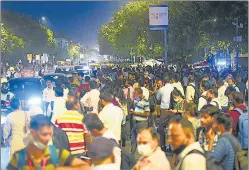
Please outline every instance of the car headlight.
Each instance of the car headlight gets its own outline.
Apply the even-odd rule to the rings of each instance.
[[[31,98],[28,100],[28,104],[33,105],[40,105],[41,103],[41,98],[37,97],[32,97],[34,98]]]

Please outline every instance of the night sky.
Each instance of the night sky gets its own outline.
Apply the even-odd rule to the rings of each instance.
[[[33,18],[38,20],[45,16],[46,21],[41,23],[52,29],[55,32],[65,35],[70,40],[83,43],[84,46],[92,47],[97,45],[98,36],[97,32],[101,26],[103,24],[107,23],[112,18],[112,14],[118,11],[121,6],[127,3],[127,1],[103,1],[105,2],[97,1],[91,1],[93,2],[85,1],[78,1],[70,2],[62,1],[50,2],[46,1],[40,2],[34,2],[30,1],[22,2],[16,2],[6,1],[1,3],[1,8],[11,11],[20,13],[31,16]]]

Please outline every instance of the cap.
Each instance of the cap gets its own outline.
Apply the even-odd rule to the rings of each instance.
[[[104,160],[109,157],[113,154],[113,150],[115,146],[113,141],[110,139],[109,139],[102,137],[98,137],[94,139],[91,144],[90,147],[88,154],[89,157],[94,161],[99,161]]]

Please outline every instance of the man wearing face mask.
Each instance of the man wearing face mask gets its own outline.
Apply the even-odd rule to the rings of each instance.
[[[49,118],[43,115],[37,115],[32,118],[30,125],[30,131],[27,136],[25,141],[26,147],[21,150],[16,152],[12,158],[6,169],[8,170],[31,169],[29,170],[35,169],[39,169],[46,170],[44,169],[55,170],[80,170],[78,169],[91,170],[88,164],[81,160],[72,156],[67,150],[63,149],[57,149],[53,146],[47,146],[52,137],[53,133],[53,125]]]
[[[138,153],[142,156],[138,162],[133,168],[132,170],[170,170],[170,165],[168,159],[167,159],[165,154],[161,149],[159,146],[159,138],[156,133],[150,128],[148,129],[142,129],[139,133],[137,138],[138,148]]]
[[[172,117],[171,122],[169,127],[168,136],[168,141],[173,151],[177,156],[178,159],[175,170],[206,170],[206,159],[203,155],[196,153],[190,153],[195,150],[196,150],[204,154],[204,152],[199,143],[195,141],[195,137],[193,129],[192,123],[186,119],[179,116],[177,116],[173,118]]]
[[[148,100],[146,100],[143,94],[143,90],[140,88],[136,88],[135,90],[135,94],[137,97],[137,98],[134,102],[135,110],[130,110],[130,114],[134,115],[133,116],[132,124],[131,137],[131,153],[135,154],[137,146],[137,140],[136,142],[137,135],[139,130],[143,128],[148,128],[148,119],[150,112],[150,105]]]

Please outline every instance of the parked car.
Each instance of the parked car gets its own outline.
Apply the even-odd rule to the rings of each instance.
[[[17,98],[21,101],[21,105],[24,110],[28,110],[31,105],[41,105],[42,108],[42,90],[43,92],[42,82],[40,78],[28,77],[25,78],[17,78],[9,80],[9,91],[13,93],[15,96],[15,98]]]

